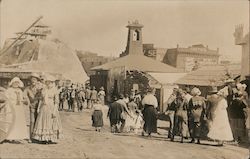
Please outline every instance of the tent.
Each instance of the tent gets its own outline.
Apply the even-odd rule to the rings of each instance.
[[[240,75],[240,64],[233,64],[225,65],[220,64],[216,65],[208,65],[204,66],[197,70],[189,73],[183,77],[176,81],[176,84],[185,85],[204,86],[209,86],[213,85],[216,86],[220,86],[224,84],[224,80],[230,76],[232,77],[230,78],[234,78]]]
[[[22,71],[28,70],[34,72],[48,72],[57,74],[61,74],[64,78],[68,79],[76,83],[84,83],[89,79],[81,64],[75,52],[65,44],[57,40],[52,40],[32,39],[30,40],[26,39],[19,42],[5,52],[0,54],[0,63],[6,65],[2,65],[2,68],[14,68],[18,71],[19,70],[24,70]]]

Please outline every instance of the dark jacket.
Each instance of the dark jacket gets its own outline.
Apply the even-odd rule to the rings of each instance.
[[[205,99],[203,97],[199,96],[195,96],[191,98],[189,102],[188,108],[188,112],[189,118],[195,122],[200,122],[203,117],[204,117],[205,113],[206,104],[205,103]]]
[[[108,117],[110,118],[111,123],[115,123],[121,121],[121,113],[123,112],[123,108],[122,104],[121,104],[116,101],[114,102],[110,105],[108,113]]]
[[[229,105],[228,109],[229,117],[235,119],[245,119],[245,115],[244,108],[246,108],[246,106],[243,101],[237,98],[233,100],[231,105]]]

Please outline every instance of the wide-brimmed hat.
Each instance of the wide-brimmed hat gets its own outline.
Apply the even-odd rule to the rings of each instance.
[[[34,77],[38,79],[39,81],[40,79],[41,78],[39,74],[35,73],[32,73],[30,76],[30,78]]]
[[[200,88],[194,87],[191,92],[191,94],[194,96],[196,96],[199,95],[197,96],[201,95],[201,91],[198,89]]]
[[[211,90],[210,89],[209,93],[217,93],[218,91],[218,90],[216,86],[213,86]]]
[[[14,84],[12,83],[18,82],[18,87],[22,88],[23,86],[24,88],[24,85],[22,81],[21,81],[19,77],[15,77],[10,81],[9,86],[12,86]]]

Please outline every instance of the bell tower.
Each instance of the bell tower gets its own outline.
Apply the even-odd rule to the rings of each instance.
[[[131,23],[129,21],[127,26],[126,26],[128,29],[128,35],[127,44],[125,52],[122,53],[121,56],[124,56],[129,54],[132,55],[138,54],[143,55],[143,51],[142,38],[142,31],[143,25],[141,24],[139,24],[138,20],[136,20]]]

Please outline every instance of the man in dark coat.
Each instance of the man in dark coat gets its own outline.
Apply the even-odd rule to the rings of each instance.
[[[108,113],[108,116],[110,120],[111,130],[112,133],[114,133],[118,132],[118,123],[119,125],[122,120],[121,115],[123,111],[123,108],[122,103],[121,105],[118,101],[117,103],[117,97],[114,97],[114,102],[110,105]]]
[[[85,94],[85,98],[87,101],[87,108],[90,109],[91,107],[91,91],[89,87],[86,87]]]

